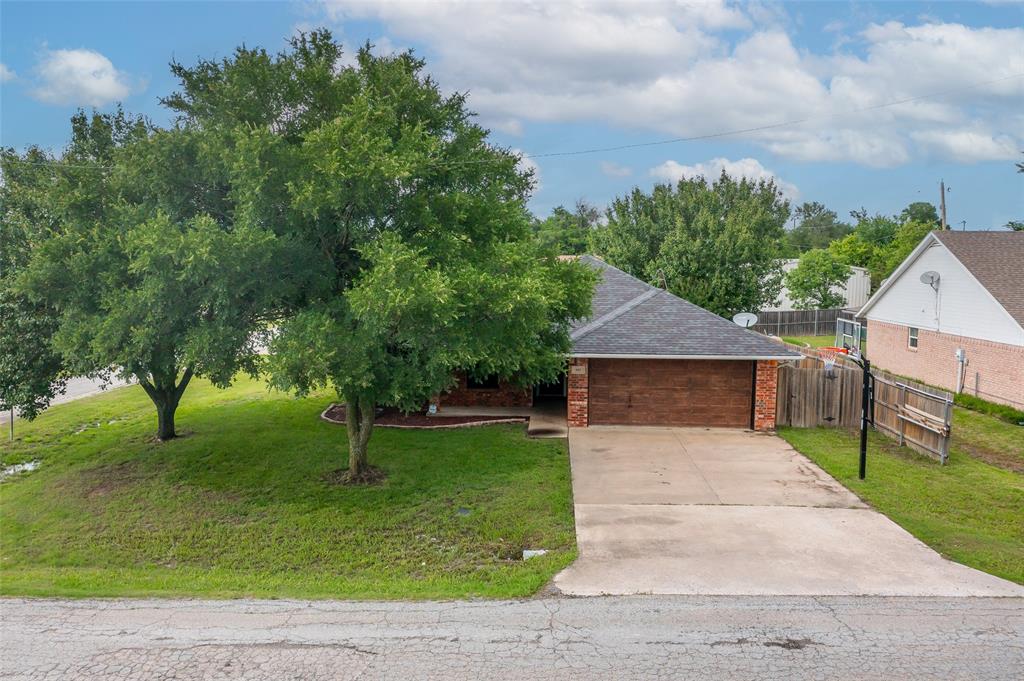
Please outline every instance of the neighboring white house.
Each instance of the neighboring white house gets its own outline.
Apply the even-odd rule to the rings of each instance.
[[[878,367],[941,387],[1024,408],[1024,232],[960,232],[940,231],[929,233],[857,314],[867,318],[868,331],[867,356]]]
[[[866,268],[858,267],[851,267],[851,274],[840,292],[843,294],[845,301],[842,307],[847,308],[858,308],[864,305],[869,299],[871,285],[869,272]],[[787,289],[784,284],[778,306],[770,306],[761,308],[766,311],[786,311],[796,309]],[[783,271],[787,273],[795,268],[799,262],[796,258],[783,261]]]

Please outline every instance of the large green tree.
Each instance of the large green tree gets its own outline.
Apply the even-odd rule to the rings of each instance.
[[[537,240],[542,247],[563,255],[577,255],[585,253],[589,245],[590,234],[598,225],[601,212],[596,208],[580,198],[576,204],[575,209],[571,211],[562,206],[557,206],[545,220],[535,220],[533,228]]]
[[[231,169],[217,156],[217,140],[186,126],[163,131],[119,112],[112,115],[76,115],[72,122],[72,142],[62,157],[46,164],[45,188],[53,225],[48,236],[33,247],[29,262],[19,277],[19,291],[30,300],[57,312],[51,347],[59,354],[65,371],[75,375],[114,372],[139,383],[156,406],[158,439],[175,438],[175,411],[193,375],[205,376],[218,385],[227,385],[239,370],[257,373],[260,337],[293,288],[286,272],[301,268],[301,254],[265,224],[238,219],[230,178]]]
[[[629,196],[617,199],[609,209],[607,225],[593,232],[592,245],[595,252],[617,267],[655,283],[664,282],[673,293],[723,316],[728,316],[740,311],[758,310],[777,299],[782,283],[781,257],[785,223],[789,216],[789,205],[773,181],[738,179],[724,173],[712,182],[702,178],[682,179],[675,186],[656,185],[650,195],[636,188]]]
[[[804,252],[818,248],[827,248],[830,243],[845,236],[853,231],[853,227],[839,220],[836,212],[817,202],[805,202],[794,209],[794,217],[797,221],[797,225],[786,232],[786,240],[787,254],[795,257]]]
[[[796,267],[785,275],[786,286],[797,309],[828,309],[841,307],[846,303],[842,288],[850,274],[850,267],[840,262],[826,250],[821,248],[808,251],[801,256]]]
[[[497,375],[525,383],[554,378],[564,367],[570,321],[587,315],[595,275],[577,263],[560,261],[536,246],[525,206],[533,178],[519,169],[519,156],[488,143],[486,131],[474,123],[463,94],[444,95],[423,70],[424,63],[410,54],[374,57],[366,46],[345,66],[340,46],[326,30],[298,36],[287,50],[273,56],[260,49],[239,48],[230,58],[174,68],[182,89],[166,100],[187,126],[209,132],[228,160],[237,221],[271,226],[298,239],[310,259],[301,305],[279,327],[271,349],[273,385],[302,393],[319,386],[332,386],[347,406],[348,480],[360,481],[369,475],[368,447],[378,407],[415,409],[452,384],[455,370],[465,369],[478,376]]]
[[[22,417],[32,419],[63,391],[67,376],[61,356],[53,347],[52,340],[58,325],[56,311],[41,302],[32,299],[19,290],[18,279],[30,260],[33,248],[48,236],[55,223],[51,209],[51,197],[48,188],[52,179],[51,158],[41,149],[31,148],[21,155],[10,149],[0,150],[0,169],[3,179],[0,183],[0,410],[17,409]]]

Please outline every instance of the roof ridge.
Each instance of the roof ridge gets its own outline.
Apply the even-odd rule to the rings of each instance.
[[[571,335],[571,340],[577,340],[585,336],[631,310],[647,300],[662,292],[662,289],[651,287],[650,289],[614,309],[573,332]]]
[[[599,262],[607,268],[631,278],[650,288],[658,290],[662,290],[638,277],[610,263],[601,257],[590,253],[586,253],[581,257],[588,257]]]

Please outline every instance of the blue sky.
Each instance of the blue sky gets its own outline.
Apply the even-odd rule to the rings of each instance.
[[[601,206],[634,187],[723,168],[747,176],[774,176],[795,201],[818,200],[845,216],[856,207],[891,214],[917,199],[937,203],[939,179],[947,181],[950,224],[984,230],[1024,216],[1024,175],[1012,172],[1024,154],[1024,5],[1010,2],[980,3],[930,2],[676,3],[665,1],[580,3],[380,2],[337,0],[290,2],[4,2],[0,6],[0,142],[20,149],[33,143],[59,151],[68,139],[68,120],[78,106],[109,110],[115,101],[164,125],[170,119],[157,100],[176,88],[166,64],[227,56],[240,42],[279,51],[297,30],[326,25],[349,45],[371,40],[380,51],[413,48],[444,88],[470,92],[470,103],[497,143],[533,154],[591,149],[740,130],[809,117],[806,123],[713,139],[575,156],[530,158],[540,181],[530,206],[539,216],[581,197]],[[893,102],[943,93],[891,106]]]

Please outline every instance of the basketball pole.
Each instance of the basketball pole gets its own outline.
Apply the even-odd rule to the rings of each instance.
[[[859,479],[863,481],[866,477],[867,442],[868,432],[868,425],[871,409],[870,405],[871,399],[871,384],[870,361],[865,358],[860,363],[863,369],[862,390],[862,412],[859,457]]]

